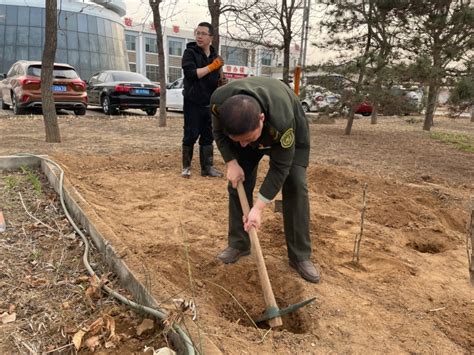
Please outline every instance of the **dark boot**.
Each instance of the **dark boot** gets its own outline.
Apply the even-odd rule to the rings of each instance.
[[[222,177],[223,175],[222,173],[217,170],[213,167],[213,146],[211,145],[208,145],[204,146],[200,146],[200,155],[201,171],[201,175],[203,176],[218,177]]]
[[[193,146],[190,146],[182,145],[182,163],[183,167],[181,176],[189,179],[191,175],[191,163],[193,155]]]

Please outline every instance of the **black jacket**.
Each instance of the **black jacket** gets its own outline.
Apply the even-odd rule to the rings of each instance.
[[[182,58],[182,67],[184,74],[184,92],[183,90],[184,99],[192,102],[198,105],[207,106],[210,104],[210,97],[217,87],[219,76],[219,71],[217,70],[206,75],[199,80],[197,76],[196,69],[204,67],[213,62],[213,61],[218,55],[214,48],[210,46],[210,55],[208,58],[200,47],[198,47],[196,42],[190,42],[187,45]]]

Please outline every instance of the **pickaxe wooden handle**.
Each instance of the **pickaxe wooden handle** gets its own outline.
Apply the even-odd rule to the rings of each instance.
[[[251,245],[251,250],[256,260],[258,272],[263,292],[265,302],[267,310],[274,310],[278,311],[278,306],[276,302],[269,278],[256,230],[252,227],[248,232],[250,237]],[[250,209],[244,188],[242,182],[239,182],[237,188],[242,209],[245,216],[248,216]],[[276,316],[276,317],[268,319],[268,323],[272,328],[282,326],[283,322],[280,316]]]

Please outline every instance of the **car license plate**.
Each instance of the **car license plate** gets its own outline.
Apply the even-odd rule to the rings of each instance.
[[[62,85],[53,85],[53,92],[66,92],[67,90],[66,91],[66,86]]]
[[[134,94],[139,95],[149,95],[149,90],[147,89],[135,89],[134,92]]]

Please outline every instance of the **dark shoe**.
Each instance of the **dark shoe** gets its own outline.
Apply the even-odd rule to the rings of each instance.
[[[213,145],[206,145],[204,146],[200,146],[200,154],[201,174],[202,176],[217,177],[221,177],[224,175],[223,174],[213,167]]]
[[[222,177],[223,175],[224,174],[220,172],[212,166],[209,167],[208,166],[206,170],[201,170],[201,176],[218,177]]]
[[[246,256],[250,254],[250,250],[243,251],[230,247],[228,247],[218,255],[217,258],[221,260],[223,263],[227,264],[231,264],[237,262],[241,257]]]
[[[305,279],[307,281],[314,283],[319,283],[320,279],[320,274],[319,272],[314,265],[310,260],[299,261],[294,261],[290,260],[289,264],[293,268],[299,273],[301,277]]]
[[[190,178],[191,174],[191,171],[189,167],[185,167],[187,168],[183,168],[182,173],[181,172],[182,177],[186,178]]]

